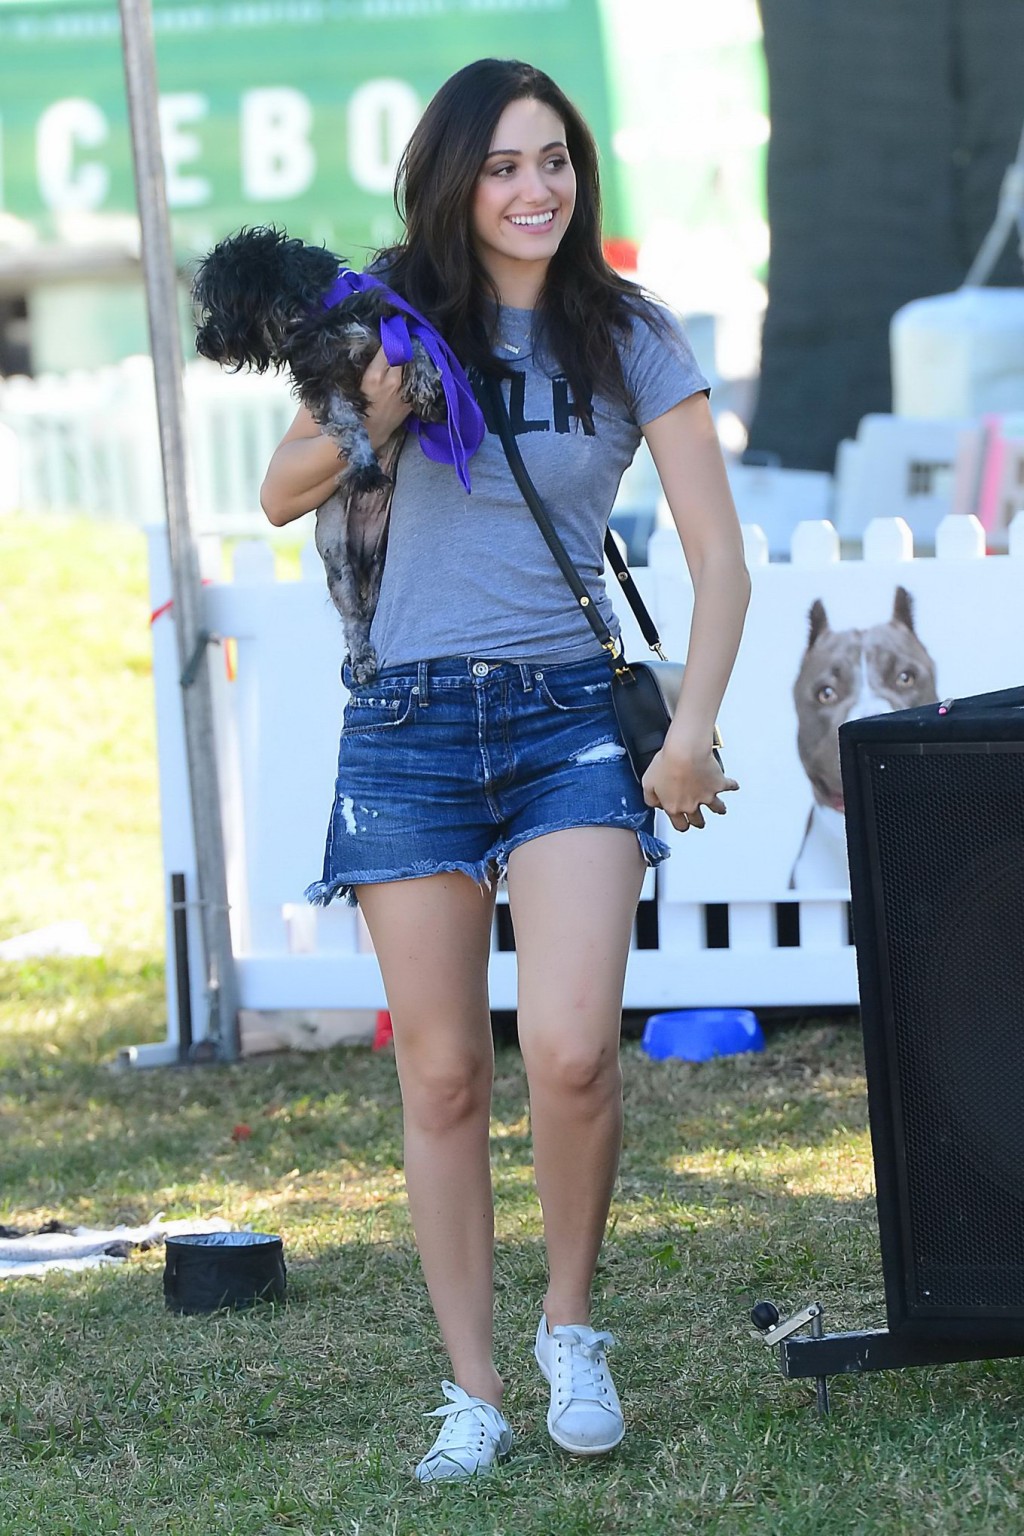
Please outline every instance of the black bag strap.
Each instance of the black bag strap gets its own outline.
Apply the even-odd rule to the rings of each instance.
[[[494,375],[485,375],[483,382],[503,449],[520,491],[560,569],[603,648],[613,659],[620,655],[620,646],[601,616],[551,521],[525,466],[513,430],[499,381]],[[635,585],[611,532],[607,529],[604,543],[605,553],[635,615],[644,638],[652,650],[663,657],[659,632]]]
[[[639,592],[611,531],[606,529],[604,551],[609,564],[617,578],[637,620],[643,637],[650,649],[664,659],[659,632]]]

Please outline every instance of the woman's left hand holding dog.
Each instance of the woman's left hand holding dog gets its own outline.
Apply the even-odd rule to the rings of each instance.
[[[644,775],[642,787],[646,804],[665,811],[676,830],[685,832],[692,826],[701,829],[705,826],[702,806],[718,815],[726,814],[726,807],[720,797],[721,793],[738,789],[738,782],[724,774],[711,749],[692,749],[681,743],[673,741],[670,735]]]
[[[368,365],[362,377],[361,388],[368,402],[365,424],[371,444],[376,453],[411,413],[411,406],[401,393],[403,384],[403,367],[389,365],[382,346]]]

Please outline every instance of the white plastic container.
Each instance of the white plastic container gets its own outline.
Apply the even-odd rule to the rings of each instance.
[[[973,287],[913,301],[896,312],[891,322],[890,336],[894,415],[951,419],[1024,410],[1024,288]]]

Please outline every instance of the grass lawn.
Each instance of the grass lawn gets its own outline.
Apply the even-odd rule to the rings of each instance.
[[[812,1384],[787,1384],[746,1327],[750,1302],[767,1295],[785,1309],[819,1298],[833,1327],[874,1326],[884,1321],[859,1042],[854,1028],[821,1021],[771,1031],[766,1053],[697,1067],[649,1061],[632,1042],[624,1048],[628,1137],[597,1289],[596,1321],[622,1340],[612,1358],[631,1431],[619,1454],[589,1463],[567,1460],[546,1439],[544,1389],[530,1355],[544,1263],[530,1172],[525,1080],[517,1052],[499,1050],[492,1135],[497,1207],[498,1355],[517,1443],[509,1465],[480,1485],[421,1490],[409,1475],[437,1425],[419,1415],[437,1404],[443,1366],[402,1199],[399,1099],[392,1058],[355,1048],[220,1067],[115,1075],[104,1066],[119,1045],[163,1037],[162,913],[143,539],[121,528],[0,520],[0,937],[66,917],[86,920],[103,957],[0,966],[0,1223],[26,1225],[54,1216],[93,1223],[215,1213],[285,1237],[290,1303],[245,1314],[177,1319],[163,1309],[159,1249],[112,1269],[0,1285],[0,1534],[129,1533],[360,1536],[582,1536],[700,1532],[830,1536],[1024,1532],[1024,1451],[1019,1430],[1024,1364],[994,1362],[834,1380],[832,1420],[815,1418]]]

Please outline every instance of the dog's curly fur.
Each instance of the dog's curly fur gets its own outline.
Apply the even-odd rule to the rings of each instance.
[[[326,310],[322,301],[344,263],[326,248],[307,245],[270,226],[242,230],[219,243],[199,264],[193,279],[193,298],[199,312],[196,347],[199,354],[221,364],[263,372],[271,368],[289,368],[297,395],[344,460],[334,493],[317,510],[316,545],[325,565],[329,594],[343,621],[353,677],[358,683],[372,680],[378,665],[368,636],[382,576],[393,475],[406,430],[403,425],[375,455],[364,425],[368,402],[361,389],[362,376],[380,346],[380,318],[394,312],[379,288],[355,295]],[[413,337],[413,358],[403,369],[403,396],[424,422],[444,421],[447,410],[440,374],[417,337]]]

